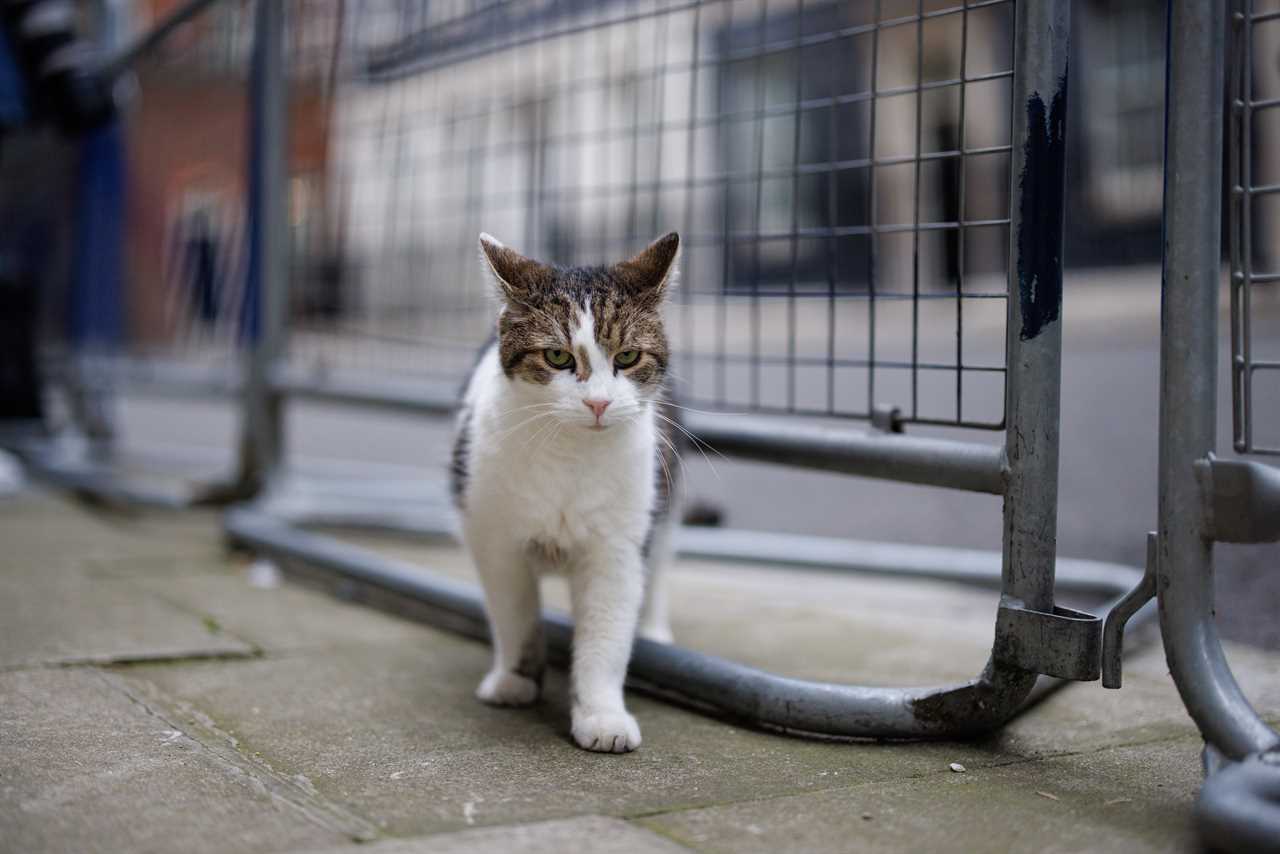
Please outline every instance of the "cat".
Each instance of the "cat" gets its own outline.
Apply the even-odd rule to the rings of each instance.
[[[663,411],[669,352],[661,311],[676,274],[679,235],[670,232],[627,261],[603,267],[558,267],[527,258],[484,233],[480,237],[481,257],[497,288],[501,304],[496,338],[483,352],[464,389],[451,466],[453,497],[461,516],[463,535],[482,581],[494,650],[492,667],[475,691],[479,701],[500,706],[528,705],[538,700],[545,661],[538,583],[541,574],[562,571],[568,577],[575,628],[570,672],[571,736],[582,749],[626,753],[641,745],[639,725],[625,707],[623,685],[635,635],[666,643],[672,640],[661,572],[671,558],[675,495],[673,419]]]

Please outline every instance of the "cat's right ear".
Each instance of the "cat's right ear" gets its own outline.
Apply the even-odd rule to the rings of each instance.
[[[533,293],[548,280],[552,272],[550,267],[528,258],[509,248],[487,233],[481,233],[479,239],[481,255],[496,283],[500,294],[508,304],[526,304]]]

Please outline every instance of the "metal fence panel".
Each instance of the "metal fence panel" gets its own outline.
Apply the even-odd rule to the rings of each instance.
[[[1280,285],[1280,255],[1274,236],[1280,225],[1280,94],[1280,76],[1275,59],[1280,50],[1280,4],[1272,0],[1234,0],[1229,59],[1230,108],[1228,165],[1230,186],[1229,217],[1229,249],[1231,269],[1231,340],[1234,449],[1241,453],[1280,454],[1280,435],[1258,435],[1257,386],[1280,393],[1280,353],[1257,353],[1251,328],[1263,309],[1273,305]]]
[[[692,407],[869,418],[876,407],[898,408],[901,421],[997,428],[1004,424],[1004,333],[1008,239],[1013,7],[1009,0],[836,3],[798,0],[621,0],[603,3],[539,0],[418,6],[368,0],[349,7],[326,188],[329,254],[296,279],[290,363],[305,374],[337,378],[371,374],[458,381],[492,327],[493,307],[475,249],[478,232],[488,231],[525,252],[562,263],[594,263],[621,256],[665,230],[683,235],[682,279],[669,315],[679,393]]]

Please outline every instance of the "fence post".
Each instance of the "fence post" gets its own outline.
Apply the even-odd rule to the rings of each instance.
[[[250,495],[259,492],[279,468],[283,454],[283,398],[275,386],[273,374],[284,351],[285,326],[289,292],[289,240],[286,197],[288,129],[287,81],[284,6],[283,0],[258,0],[255,17],[253,72],[251,79],[251,173],[250,177],[251,235],[251,277],[256,276],[257,290],[250,288],[249,299],[257,297],[256,314],[251,310],[249,323],[252,342],[244,391],[244,416],[239,481],[241,491]]]
[[[1277,736],[1262,722],[1242,694],[1226,662],[1215,625],[1212,541],[1205,526],[1204,496],[1196,465],[1216,449],[1218,306],[1221,266],[1221,180],[1225,26],[1227,13],[1223,3],[1200,0],[1170,0],[1166,92],[1166,148],[1164,204],[1164,265],[1162,287],[1158,561],[1157,566],[1159,613],[1168,665],[1185,705],[1206,740],[1232,759],[1274,746]]]
[[[1062,260],[1070,0],[1030,0],[1015,4],[1015,48],[1012,86],[1013,128],[1011,218],[1007,336],[1006,428],[1007,484],[1003,515],[1003,595],[1033,610],[1052,611],[1056,542],[1061,353]]]

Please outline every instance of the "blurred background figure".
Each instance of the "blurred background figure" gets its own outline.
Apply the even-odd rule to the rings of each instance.
[[[5,5],[0,16],[0,318],[0,349],[0,415],[10,428],[40,430],[45,415],[41,366],[39,362],[41,309],[59,289],[67,294],[65,335],[73,350],[113,344],[119,339],[119,252],[123,225],[120,199],[122,152],[110,82],[95,72],[96,50],[76,33],[81,21],[75,4],[53,0],[16,0]],[[101,383],[81,383],[73,366],[68,374],[71,404],[90,434],[110,433]],[[111,4],[103,3],[98,33],[108,34]],[[75,256],[69,269],[63,262],[69,251]],[[65,240],[69,220],[75,243]],[[50,127],[60,132],[61,140],[51,138]],[[69,290],[58,288],[60,278],[71,286]]]

